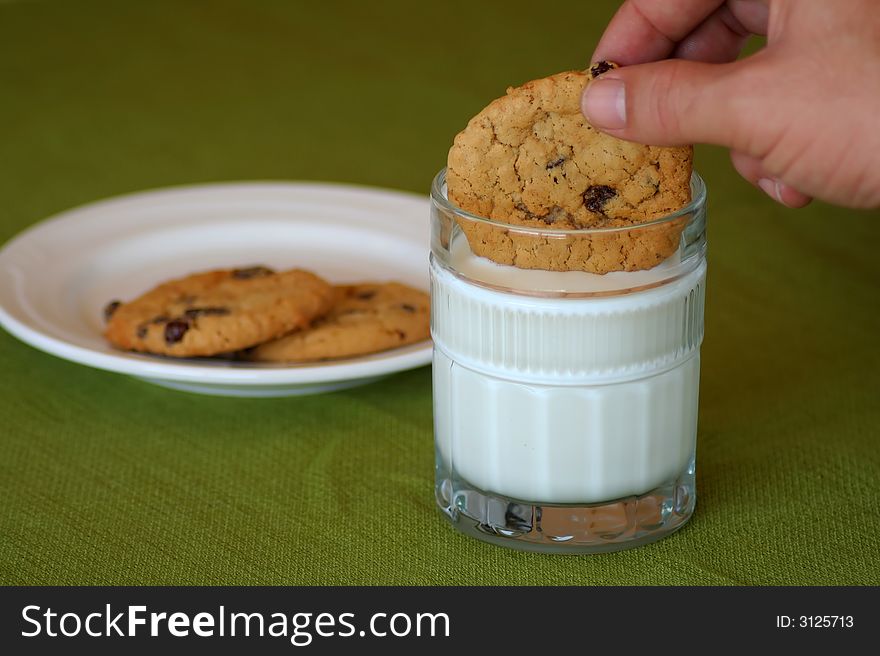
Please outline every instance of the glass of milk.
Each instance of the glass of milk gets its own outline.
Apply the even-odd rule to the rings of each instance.
[[[432,297],[433,379],[437,503],[456,528],[479,539],[519,549],[548,552],[605,552],[641,545],[661,538],[683,526],[693,513],[700,351],[702,339],[706,264],[706,188],[699,175],[692,175],[692,203],[673,214],[642,225],[584,230],[535,229],[496,223],[458,209],[447,199],[444,170],[432,184],[431,293]],[[622,268],[632,268],[629,254],[643,264],[646,254],[660,262],[648,270],[615,271],[601,275],[587,271],[553,271],[540,268],[541,258],[515,260],[537,269],[501,264],[474,254],[489,245],[503,252],[591,253],[618,259]]]

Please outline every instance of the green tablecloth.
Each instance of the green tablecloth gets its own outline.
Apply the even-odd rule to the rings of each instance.
[[[230,400],[177,393],[44,355],[0,331],[0,583],[23,584],[880,584],[880,401],[880,258],[880,216],[815,205],[798,213],[778,207],[738,178],[720,149],[699,149],[697,163],[710,188],[710,266],[700,404],[697,513],[686,529],[654,545],[616,554],[569,557],[517,553],[455,534],[435,509],[432,488],[433,458],[430,370],[424,367],[363,388],[311,397],[270,400]],[[182,183],[247,179],[335,180],[426,192],[456,131],[509,84],[584,65],[614,6],[614,1],[571,2],[565,9],[528,2],[357,3],[221,0],[81,2],[0,2],[0,243],[47,215],[84,202],[135,190]]]

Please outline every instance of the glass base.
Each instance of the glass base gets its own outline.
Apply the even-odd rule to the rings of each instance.
[[[695,504],[694,470],[692,464],[676,480],[645,493],[605,502],[589,504],[558,504],[534,503],[501,496],[481,490],[460,479],[439,478],[435,489],[437,503],[456,529],[480,540],[519,550],[550,553],[598,553],[622,550],[654,542],[678,530],[691,518]]]

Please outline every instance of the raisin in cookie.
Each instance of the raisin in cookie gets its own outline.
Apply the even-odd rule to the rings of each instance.
[[[693,149],[646,146],[614,138],[591,127],[580,112],[580,97],[588,82],[614,66],[602,61],[590,70],[565,72],[511,89],[480,112],[456,138],[448,156],[447,185],[449,200],[466,211],[505,224],[546,230],[611,229],[605,233],[549,238],[474,222],[459,222],[474,252],[504,264],[554,270],[581,270],[599,273],[650,268],[675,252],[684,220],[632,232],[625,228],[647,222],[680,209],[689,202]]]
[[[252,349],[244,357],[252,360],[274,362],[303,362],[356,356],[385,350],[428,339],[430,335],[429,300],[427,293],[396,283],[364,283],[337,287],[338,300],[327,316],[317,321],[310,327]]]
[[[123,349],[180,357],[209,356],[247,348],[275,338],[307,325],[330,310],[335,298],[333,287],[314,274],[299,269],[276,273],[266,267],[253,267],[246,269],[218,270],[195,274],[164,283],[129,303],[111,302],[104,311],[107,321],[105,336],[114,345]]]

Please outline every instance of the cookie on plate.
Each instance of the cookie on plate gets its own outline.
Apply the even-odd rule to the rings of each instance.
[[[307,325],[330,310],[335,298],[333,286],[310,272],[296,269],[277,273],[265,267],[217,270],[199,273],[161,284],[133,301],[125,303],[114,301],[104,310],[107,321],[105,336],[115,346],[124,349],[178,357],[211,356],[247,348],[275,338]]]
[[[337,286],[337,302],[329,313],[310,327],[252,349],[244,357],[251,360],[271,362],[302,362],[351,357],[377,352],[425,340],[430,336],[429,298],[426,293],[398,283],[366,283]]]
[[[613,229],[603,233],[553,238],[498,228],[487,223],[459,222],[474,252],[499,262],[526,268],[602,272],[651,268],[675,251],[684,221],[633,231],[620,229],[661,218],[689,204],[693,148],[646,146],[618,139],[590,127],[581,112],[580,99],[586,84],[615,65],[600,61],[589,70],[565,72],[512,88],[474,117],[456,138],[448,156],[447,187],[449,200],[467,212],[505,224],[545,230]]]

